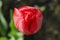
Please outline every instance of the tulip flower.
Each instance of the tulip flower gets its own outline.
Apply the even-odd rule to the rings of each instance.
[[[41,29],[42,25],[43,16],[41,10],[34,7],[28,6],[24,6],[19,8],[14,8],[14,12],[13,19],[14,17],[14,22],[16,29],[25,34],[26,35],[32,35],[36,33]]]

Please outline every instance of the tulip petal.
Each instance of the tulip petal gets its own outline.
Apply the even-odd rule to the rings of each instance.
[[[14,8],[14,23],[17,29],[21,32],[22,32],[26,35],[31,35],[37,33],[39,29],[40,30],[41,29],[43,17],[41,10],[34,8],[36,7],[25,6],[23,7],[16,9],[18,8]]]

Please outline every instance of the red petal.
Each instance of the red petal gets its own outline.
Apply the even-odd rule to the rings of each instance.
[[[14,22],[17,29],[27,35],[31,35],[37,32],[38,32],[39,28],[40,30],[42,25],[42,20],[43,18],[41,10],[35,8],[33,7],[26,6],[16,9],[15,7],[14,12]]]

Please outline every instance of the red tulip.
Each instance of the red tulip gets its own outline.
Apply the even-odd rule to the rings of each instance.
[[[36,33],[36,31],[37,33],[39,29],[41,29],[42,24],[42,20],[43,18],[41,10],[37,9],[34,7],[26,6],[24,6],[20,8],[14,8],[14,14],[13,19],[14,17],[14,23],[17,29],[21,32],[22,32],[26,35],[31,35]]]

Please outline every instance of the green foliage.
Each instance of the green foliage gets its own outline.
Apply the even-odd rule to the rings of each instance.
[[[7,23],[4,17],[3,17],[3,15],[0,10],[0,33],[1,33],[1,35],[5,35],[6,34],[6,30],[7,30]],[[1,10],[1,9],[0,9]]]
[[[35,5],[35,7],[42,10],[42,13],[44,11],[46,7],[44,6],[38,7],[40,6]]]
[[[9,40],[5,37],[0,37],[0,40]]]
[[[9,25],[11,29],[10,33],[7,35],[10,36],[10,39],[9,40],[23,40],[24,38],[23,38],[23,33],[20,32],[18,32],[18,30],[15,28],[14,21],[13,21],[13,10],[10,10],[10,19],[11,19],[10,24]],[[0,35],[2,35],[2,37],[0,37],[0,40],[8,40],[7,37],[5,36],[6,35],[6,31],[8,26],[7,26],[7,23],[4,17],[3,17],[3,15],[0,10]],[[1,9],[0,9],[1,10]]]

